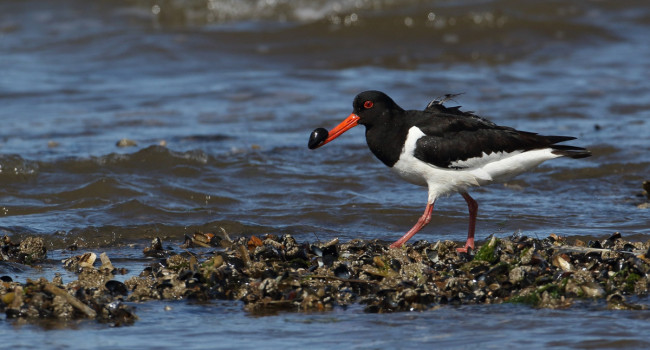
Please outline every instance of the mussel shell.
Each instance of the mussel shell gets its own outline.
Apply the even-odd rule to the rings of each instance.
[[[310,249],[313,254],[319,257],[322,257],[323,255],[323,250],[319,247],[315,245],[311,245]]]
[[[400,271],[402,265],[401,264],[399,260],[395,259],[391,259],[389,265],[390,268],[395,271],[398,272]]]
[[[348,268],[345,264],[341,264],[334,269],[334,275],[339,278],[345,279],[349,279],[350,277],[350,272]]]
[[[119,281],[115,280],[110,280],[105,283],[105,287],[108,289],[112,296],[113,295],[127,295],[128,293],[128,289],[125,284]]]
[[[600,242],[600,241],[597,240],[593,241],[590,240],[587,245],[590,248],[598,249],[602,249],[603,247]]]
[[[6,276],[0,276],[0,281],[10,283],[8,282],[13,282],[13,279],[9,276],[4,275]]]
[[[629,243],[626,243],[623,247],[623,251],[632,252],[635,250],[635,246]]]
[[[327,138],[329,134],[327,130],[323,128],[318,128],[311,132],[311,134],[308,143],[308,148],[310,149],[314,149],[318,147]]]

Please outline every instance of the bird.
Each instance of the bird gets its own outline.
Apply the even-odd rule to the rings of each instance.
[[[325,145],[357,125],[364,125],[367,145],[374,156],[408,182],[428,188],[428,198],[424,213],[412,228],[389,247],[399,248],[430,222],[435,202],[438,198],[458,192],[468,204],[469,222],[467,238],[463,247],[456,248],[458,252],[467,253],[475,249],[474,239],[478,208],[478,203],[468,193],[469,188],[506,181],[537,166],[547,160],[562,157],[577,159],[589,157],[592,152],[582,147],[557,144],[577,138],[569,136],[547,136],[498,125],[469,111],[462,111],[460,106],[446,107],[444,103],[455,98],[458,94],[448,94],[432,101],[422,110],[405,110],[386,94],[380,91],[372,90],[359,93],[354,99],[352,113],[339,124],[329,131],[323,128],[314,129],[310,137],[308,148],[316,149]]]

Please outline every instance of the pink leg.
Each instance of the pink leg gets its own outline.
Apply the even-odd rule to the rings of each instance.
[[[467,253],[469,248],[474,249],[474,238],[478,207],[478,203],[466,192],[460,193],[466,201],[468,205],[469,213],[469,226],[467,240],[463,248],[457,248],[457,251]]]
[[[402,246],[406,242],[414,235],[423,227],[425,226],[430,222],[434,205],[434,202],[430,203],[427,203],[424,213],[418,220],[416,224],[405,234],[399,239],[397,241],[390,245],[390,248],[397,248]]]

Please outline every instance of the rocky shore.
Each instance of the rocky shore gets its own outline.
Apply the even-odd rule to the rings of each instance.
[[[426,242],[419,241],[399,249],[389,249],[385,242],[354,240],[342,243],[337,240],[316,243],[298,242],[290,236],[241,237],[233,241],[226,234],[196,233],[175,249],[165,249],[160,239],[155,239],[141,253],[152,260],[139,274],[120,282],[115,278],[127,271],[113,266],[107,254],[84,253],[62,261],[63,267],[76,273],[77,280],[64,284],[61,278],[15,281],[9,276],[0,277],[0,309],[8,318],[28,321],[91,319],[117,326],[131,324],[138,319],[135,312],[138,303],[150,300],[193,300],[201,302],[217,299],[240,300],[248,312],[261,315],[285,311],[324,311],[353,304],[363,305],[365,312],[427,311],[444,305],[520,303],[539,308],[571,308],[583,301],[600,301],[607,309],[645,309],[645,304],[634,302],[648,296],[650,264],[650,242],[628,242],[618,233],[599,240],[585,241],[553,235],[541,240],[519,235],[490,238],[469,255],[456,253],[457,244],[451,241]],[[41,237],[28,237],[17,243],[5,236],[2,241],[0,264],[39,265],[47,256],[46,245]]]

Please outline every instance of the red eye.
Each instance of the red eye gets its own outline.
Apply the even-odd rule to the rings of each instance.
[[[368,100],[364,102],[364,108],[368,109],[373,107],[374,103],[372,101]]]

